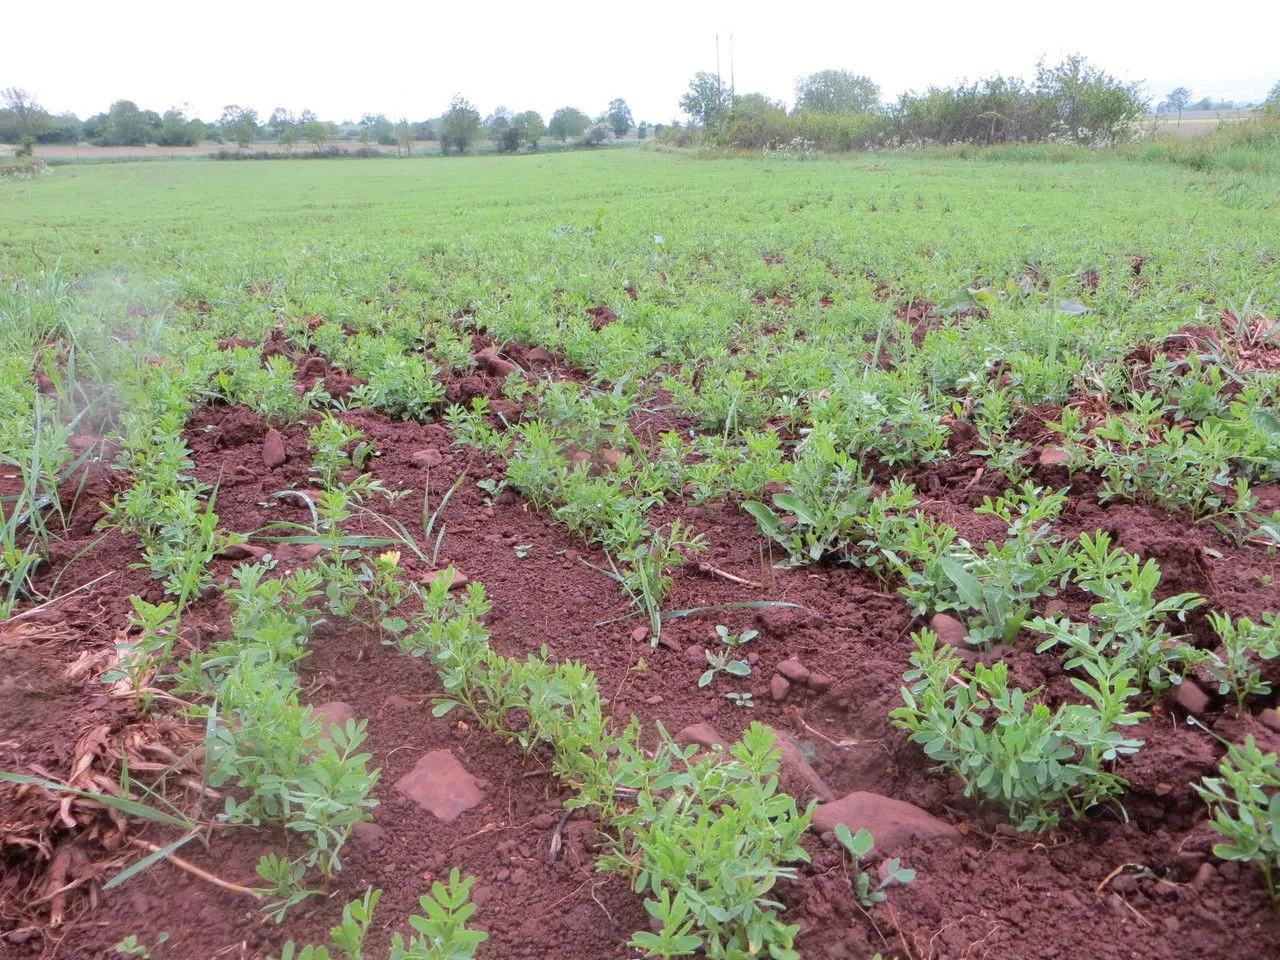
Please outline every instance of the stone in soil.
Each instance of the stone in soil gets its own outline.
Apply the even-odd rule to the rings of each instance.
[[[683,655],[690,663],[699,664],[706,664],[706,652],[704,647],[695,644],[688,647],[683,651]]]
[[[466,586],[470,580],[467,577],[455,568],[449,586],[449,590],[457,590]],[[429,571],[420,578],[420,582],[425,585],[430,585],[439,576],[445,574],[445,570]]]
[[[484,372],[496,377],[505,377],[517,370],[516,365],[500,357],[496,348],[491,347],[480,351],[473,356],[477,366]]]
[[[714,726],[709,723],[700,723],[683,728],[675,736],[676,743],[680,745],[687,745],[693,743],[709,748],[716,745],[725,746],[724,740]]]
[[[1054,447],[1045,447],[1041,452],[1039,458],[1039,465],[1042,467],[1056,467],[1064,465],[1068,459],[1068,454],[1060,448]]]
[[[816,832],[823,833],[834,829],[835,825],[841,823],[854,833],[863,828],[869,829],[875,840],[874,854],[878,856],[890,856],[914,842],[931,841],[954,843],[961,841],[961,834],[956,829],[913,804],[865,791],[855,791],[838,800],[818,806],[811,827]]]
[[[780,662],[776,667],[776,672],[792,683],[805,684],[809,678],[811,672],[803,666],[797,658],[792,657]]]
[[[944,613],[940,613],[933,616],[930,621],[930,628],[939,638],[941,642],[961,650],[967,649],[965,638],[968,632],[966,624],[957,618]]]
[[[828,675],[818,672],[811,672],[807,680],[807,684],[810,689],[818,693],[824,693],[831,689],[834,683],[834,679]]]
[[[413,453],[410,458],[411,462],[416,466],[423,468],[431,468],[439,466],[443,463],[443,456],[439,450],[432,448],[427,448]]]
[[[780,758],[783,784],[790,792],[804,801],[811,797],[828,804],[836,796],[818,773],[814,770],[797,744],[788,734],[770,727],[770,732],[774,735],[775,743],[781,754]]]
[[[1183,680],[1183,682],[1172,688],[1171,693],[1173,702],[1189,714],[1200,715],[1206,711],[1210,702],[1210,698],[1200,687],[1190,680]]]
[[[649,628],[645,626],[638,626],[630,634],[632,641],[638,643],[643,642],[648,639],[649,633]]]
[[[791,688],[791,683],[783,676],[776,674],[771,678],[770,685],[770,693],[773,699],[778,702],[784,701],[787,697]]]
[[[1273,731],[1280,732],[1280,712],[1273,708],[1268,708],[1261,711],[1258,716],[1259,719],[1262,724]]]
[[[286,460],[286,453],[282,435],[274,428],[270,428],[267,432],[263,444],[262,451],[263,463],[269,469],[273,469],[283,464]]]
[[[349,704],[339,701],[334,701],[317,705],[313,705],[310,709],[313,716],[321,722],[324,736],[331,736],[331,729],[336,726],[344,728],[349,720],[355,719],[354,709]]]
[[[443,821],[454,821],[460,814],[480,804],[485,796],[477,781],[448,750],[434,750],[424,755],[409,773],[395,783],[395,789]]]

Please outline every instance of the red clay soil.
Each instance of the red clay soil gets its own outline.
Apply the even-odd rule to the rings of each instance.
[[[465,473],[442,518],[448,524],[441,559],[485,584],[494,609],[487,619],[496,650],[517,655],[548,645],[554,658],[580,658],[594,671],[617,719],[640,715],[649,730],[708,723],[728,739],[757,718],[792,736],[835,796],[861,789],[908,801],[961,829],[964,842],[923,844],[898,851],[918,878],[867,914],[856,904],[845,859],[831,836],[808,835],[813,862],[778,890],[806,958],[864,958],[876,952],[920,960],[975,958],[1259,958],[1280,956],[1280,925],[1256,871],[1214,859],[1205,810],[1189,784],[1215,769],[1222,747],[1174,705],[1156,704],[1138,732],[1147,746],[1117,769],[1133,783],[1123,802],[1043,835],[1019,835],[995,812],[978,809],[889,722],[917,627],[902,599],[865,572],[827,566],[780,572],[752,520],[734,505],[666,506],[651,519],[691,521],[710,544],[698,561],[762,586],[730,582],[693,564],[678,572],[670,609],[762,599],[791,601],[801,607],[726,611],[669,623],[659,648],[634,640],[630,607],[613,582],[581,561],[608,566],[603,557],[508,491],[489,507],[475,481],[501,475],[501,465],[451,446],[446,429],[354,411],[342,418],[364,431],[379,452],[369,468],[386,487],[414,492],[384,508],[412,530],[420,530],[424,488],[434,504]],[[491,934],[481,957],[600,958],[636,956],[622,945],[648,918],[624,879],[593,871],[595,826],[583,817],[569,821],[561,859],[549,863],[549,844],[565,799],[544,762],[468,726],[458,713],[432,718],[429,697],[440,690],[429,664],[399,655],[363,628],[331,623],[315,639],[302,676],[310,703],[342,703],[370,722],[368,747],[382,772],[374,820],[352,839],[331,895],[296,908],[283,928],[261,923],[255,902],[162,862],[114,891],[87,896],[89,882],[68,894],[63,925],[48,929],[48,904],[23,905],[24,885],[36,877],[31,852],[0,844],[0,957],[100,958],[129,933],[149,944],[169,933],[156,958],[261,957],[277,954],[284,939],[318,940],[368,884],[384,890],[368,953],[376,957],[435,878],[454,866],[477,877],[475,924]],[[0,636],[0,768],[67,778],[84,732],[102,727],[117,738],[141,720],[96,679],[115,632],[125,625],[130,592],[158,599],[158,587],[135,569],[137,547],[115,532],[95,544],[92,529],[117,482],[97,464],[71,518],[72,532],[36,585],[61,577],[59,591],[109,575]],[[1061,532],[1111,530],[1119,545],[1160,561],[1166,592],[1193,590],[1238,616],[1275,609],[1275,559],[1259,548],[1234,546],[1205,526],[1128,503],[1100,508],[1081,477]],[[186,435],[201,479],[219,485],[217,508],[224,528],[249,533],[275,520],[305,520],[305,507],[270,495],[308,483],[305,427],[283,430],[287,461],[268,470],[261,455],[266,426],[245,407],[200,408]],[[971,509],[1005,484],[977,471],[982,462],[957,448],[946,462],[911,474],[929,509],[976,541],[995,532]],[[449,823],[435,817],[395,790],[395,783],[432,750],[448,750],[479,782],[484,800]],[[228,882],[251,885],[261,853],[290,847],[279,831],[239,829],[216,832],[207,849],[188,843],[181,856]],[[759,659],[750,679],[698,689],[702,645],[713,642],[715,623],[761,632],[748,649]],[[998,653],[1022,687],[1045,685],[1050,703],[1073,694],[1056,655],[1035,655],[1033,638]],[[73,876],[109,877],[137,851],[100,833],[77,843]],[[1251,714],[1242,717],[1214,696],[1201,720],[1224,738],[1253,734],[1265,750],[1280,749],[1280,737]],[[770,690],[775,666],[791,658],[830,679],[823,692],[795,683],[779,702]],[[192,609],[188,641],[199,646],[228,628],[226,605],[206,599]],[[725,689],[751,690],[757,706],[743,710],[721,696]],[[52,810],[44,843],[71,838]],[[127,835],[164,843],[164,833],[132,823]],[[18,810],[12,788],[0,785],[0,810]],[[1058,601],[1075,613],[1088,608],[1084,596],[1070,594]],[[1037,479],[1065,486],[1065,472],[1046,467]],[[636,425],[646,443],[668,424]],[[470,388],[491,393],[501,380],[484,377]],[[1208,642],[1205,619],[1197,617],[1192,633]],[[285,569],[299,560],[276,550]],[[1260,490],[1272,510],[1280,495]],[[412,574],[430,572],[406,556]]]

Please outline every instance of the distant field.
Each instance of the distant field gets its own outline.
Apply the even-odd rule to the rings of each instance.
[[[1173,133],[1184,136],[1193,136],[1215,131],[1223,124],[1235,124],[1247,119],[1256,113],[1255,107],[1243,109],[1196,111],[1184,110],[1179,121],[1177,114],[1151,114],[1148,118],[1148,126],[1155,131]]]
[[[76,160],[109,158],[113,160],[204,157],[223,151],[235,151],[235,144],[204,142],[192,147],[169,147],[152,144],[141,146],[101,147],[88,144],[53,144],[37,145],[34,151],[36,156],[48,160]],[[336,140],[325,144],[323,148],[336,147],[347,150],[369,147],[384,153],[396,154],[396,147],[373,144],[362,144],[356,141]],[[243,152],[277,152],[285,149],[276,143],[256,143],[245,148]],[[439,144],[435,141],[416,141],[414,147],[438,152]],[[311,143],[298,143],[294,149],[300,152],[315,149]],[[0,145],[0,152],[12,153],[12,146]]]
[[[1058,960],[1071,957],[1275,960],[1280,922],[1256,862],[1280,857],[1263,791],[1277,789],[1280,505],[1280,179],[1076,150],[1015,163],[911,154],[716,160],[682,151],[623,149],[504,157],[60,165],[0,188],[0,956],[93,960],[154,949],[155,959],[295,957],[284,941],[326,942],[348,903],[343,956],[563,960],[696,956],[733,960]],[[1259,756],[1230,783],[1252,804],[1238,863],[1215,856],[1212,813],[1235,825],[1233,798],[1204,799],[1230,744],[1251,737]],[[445,944],[390,945],[411,924]]]

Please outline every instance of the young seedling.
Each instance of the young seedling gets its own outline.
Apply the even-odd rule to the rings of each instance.
[[[730,633],[724,625],[717,625],[716,632],[721,643],[725,649],[716,651],[706,650],[706,656],[709,667],[699,678],[698,687],[703,688],[709,686],[717,672],[724,672],[731,676],[742,678],[751,674],[751,664],[745,659],[732,659],[733,653],[741,646],[757,636],[757,631],[750,630],[736,636]]]
[[[170,933],[166,931],[158,935],[155,943],[149,947],[142,942],[136,934],[130,934],[115,945],[113,949],[117,954],[141,958],[141,960],[150,960],[153,950],[165,944],[170,938]]]
[[[862,863],[874,845],[874,838],[870,831],[864,828],[852,833],[844,823],[837,823],[833,831],[837,839],[849,853],[853,862],[855,876],[853,881],[855,893],[863,907],[870,908],[885,900],[887,896],[884,891],[891,886],[910,884],[916,877],[916,870],[902,867],[900,858],[887,859],[881,866],[881,882],[873,887],[873,879],[868,872],[862,869]]]

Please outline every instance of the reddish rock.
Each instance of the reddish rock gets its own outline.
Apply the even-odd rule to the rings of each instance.
[[[1068,459],[1068,455],[1066,451],[1057,447],[1044,447],[1040,454],[1038,462],[1041,467],[1051,468],[1065,465]]]
[[[220,551],[217,556],[225,559],[238,560],[250,560],[257,561],[262,559],[269,551],[264,547],[248,544],[229,544]]]
[[[515,364],[498,356],[497,348],[491,347],[477,352],[473,358],[480,369],[484,372],[496,377],[505,377],[514,372],[518,369]]]
[[[525,353],[526,362],[530,364],[549,365],[554,364],[554,358],[552,354],[544,348],[540,347],[533,347]]]
[[[283,464],[286,460],[286,453],[282,435],[274,428],[269,428],[263,441],[262,454],[264,465],[269,469],[273,469]]]
[[[962,650],[968,649],[965,639],[968,629],[965,623],[957,618],[944,613],[940,613],[933,616],[930,621],[930,629],[937,634],[941,642]]]
[[[1258,718],[1263,725],[1276,732],[1280,732],[1280,712],[1272,708],[1267,708],[1260,712]]]
[[[307,378],[316,377],[322,377],[328,372],[328,362],[324,357],[314,356],[307,359],[302,365],[299,370],[300,375]]]
[[[822,778],[812,767],[802,751],[788,734],[770,727],[770,732],[774,735],[775,743],[781,754],[780,760],[783,784],[792,795],[798,795],[806,799],[814,798],[824,803],[832,801],[836,795]]]
[[[395,783],[395,789],[444,822],[455,820],[461,813],[483,802],[484,794],[477,781],[447,749],[430,751],[420,759],[411,771]]]
[[[1206,711],[1210,702],[1210,698],[1197,684],[1189,680],[1183,680],[1181,683],[1171,688],[1170,695],[1173,703],[1188,713],[1194,715],[1200,715]]]
[[[691,663],[702,665],[706,664],[706,652],[704,647],[695,644],[688,647],[683,651],[683,656]]]
[[[708,748],[718,745],[726,746],[725,742],[714,726],[709,723],[700,723],[683,728],[675,736],[675,742],[680,745],[698,744]]]
[[[815,812],[811,829],[820,833],[832,830],[836,824],[843,824],[854,833],[865,827],[871,832],[875,841],[874,856],[891,856],[916,842],[931,841],[958,843],[962,838],[958,830],[913,804],[865,791],[856,791],[836,801],[820,805]]]
[[[411,453],[410,461],[416,466],[422,468],[431,468],[439,466],[443,463],[443,456],[439,450],[432,448],[428,448]]]
[[[335,726],[344,728],[349,720],[355,719],[354,709],[349,704],[340,701],[336,701],[310,706],[311,715],[321,722],[323,735],[331,737],[331,729]]]
[[[602,466],[611,469],[616,469],[619,463],[625,454],[623,452],[610,448],[602,448],[597,453],[598,460]]]
[[[452,569],[452,578],[449,589],[456,590],[466,587],[469,582],[469,578],[454,568],[446,568],[446,570],[442,570],[430,571],[422,576],[419,582],[425,585],[430,585],[438,576],[445,575],[448,570]]]
[[[792,683],[805,684],[810,676],[810,672],[795,656],[780,662],[775,668],[776,672]]]
[[[834,684],[834,679],[826,674],[818,672],[811,672],[807,682],[808,687],[818,693],[824,693],[831,689]]]
[[[770,681],[770,693],[773,699],[778,702],[784,701],[787,697],[791,688],[791,683],[783,676],[775,674]]]
[[[313,560],[320,555],[324,551],[324,547],[319,544],[302,544],[295,547],[295,552],[298,558],[305,561]]]
[[[630,635],[632,642],[641,643],[648,639],[649,633],[649,628],[646,626],[639,626],[632,630]]]

